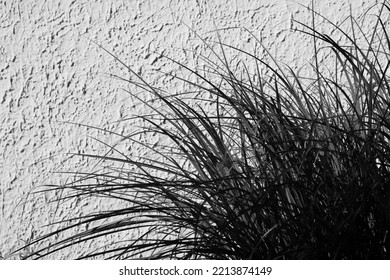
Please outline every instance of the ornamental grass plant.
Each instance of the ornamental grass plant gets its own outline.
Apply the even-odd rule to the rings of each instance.
[[[207,67],[204,71],[193,69],[169,57],[164,58],[178,64],[183,71],[192,75],[168,74],[179,82],[187,84],[193,91],[171,94],[169,90],[154,87],[112,53],[132,74],[131,79],[121,78],[154,97],[164,106],[155,106],[132,91],[128,91],[154,113],[137,117],[146,124],[130,136],[111,131],[113,135],[120,136],[123,144],[143,146],[152,156],[133,156],[111,143],[105,143],[111,154],[81,154],[105,163],[106,168],[87,173],[75,172],[70,182],[55,186],[47,186],[44,191],[64,191],[59,201],[83,197],[101,197],[119,201],[121,207],[93,212],[74,217],[55,230],[39,237],[29,244],[35,248],[27,258],[48,258],[55,252],[96,239],[121,234],[122,238],[117,243],[108,238],[99,250],[92,252],[82,252],[78,258],[148,259],[390,259],[390,81],[389,77],[390,53],[390,42],[387,16],[390,8],[387,1],[372,7],[365,16],[376,20],[370,34],[364,33],[364,24],[353,17],[348,17],[351,27],[348,32],[339,25],[327,22],[337,32],[342,35],[342,42],[313,26],[298,22],[294,23],[298,31],[312,38],[314,51],[313,63],[306,65],[312,74],[309,78],[303,77],[291,68],[270,57],[266,60],[222,41],[212,42],[201,39],[214,56],[201,57]],[[251,64],[230,65],[226,49],[248,58]],[[140,135],[147,137],[158,134],[160,141],[150,145],[138,139]],[[61,239],[55,238],[60,234],[72,230],[77,233]],[[325,54],[332,65],[321,65],[320,58]],[[314,19],[322,16],[311,10]],[[205,104],[209,104],[212,110],[206,110]]]

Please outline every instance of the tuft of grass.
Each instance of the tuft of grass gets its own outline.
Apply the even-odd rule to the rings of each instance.
[[[207,67],[205,71],[191,68],[169,57],[190,75],[186,77],[170,74],[177,80],[187,84],[193,90],[177,94],[171,94],[150,84],[118,58],[112,55],[130,71],[132,78],[127,81],[155,97],[164,107],[158,107],[128,91],[154,113],[138,117],[147,124],[133,134],[125,135],[110,131],[128,145],[142,147],[149,152],[147,156],[132,156],[115,145],[105,144],[111,152],[106,154],[82,154],[103,162],[107,168],[87,173],[75,172],[72,182],[48,187],[46,191],[65,191],[59,201],[90,196],[118,201],[121,207],[85,214],[63,222],[67,224],[38,238],[29,244],[36,247],[28,258],[44,258],[60,250],[67,250],[73,246],[105,237],[100,250],[80,254],[79,258],[216,259],[385,259],[390,257],[390,145],[390,88],[388,71],[390,63],[390,43],[386,16],[390,9],[386,0],[380,7],[371,35],[363,33],[363,25],[350,16],[352,31],[348,32],[329,21],[334,30],[340,33],[345,41],[343,44],[312,26],[295,21],[300,31],[312,37],[315,57],[311,67],[311,79],[302,77],[293,69],[274,60],[270,63],[242,50],[218,40],[216,49],[210,42],[203,41],[216,59],[202,57]],[[240,64],[232,67],[227,56],[227,49],[249,57],[253,65]],[[335,67],[326,71],[320,60],[326,54]],[[160,141],[152,145],[138,138],[158,135]],[[75,229],[77,233],[58,240],[56,236]],[[322,16],[311,10],[313,18]],[[120,242],[109,236],[121,236]]]

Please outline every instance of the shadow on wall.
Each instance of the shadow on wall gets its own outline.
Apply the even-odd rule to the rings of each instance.
[[[81,168],[66,174],[70,177],[65,183],[49,185],[43,190],[44,194],[54,192],[57,213],[67,212],[70,218],[53,224],[22,248],[24,258],[52,258],[59,252],[72,249],[80,258],[151,259],[389,259],[390,194],[388,186],[390,178],[389,159],[389,45],[388,28],[389,2],[385,2],[369,8],[360,20],[350,15],[344,25],[334,24],[310,8],[306,12],[312,17],[313,25],[295,21],[292,26],[312,40],[314,57],[310,63],[301,66],[307,68],[306,76],[274,58],[265,47],[266,58],[223,41],[221,35],[232,30],[228,28],[216,30],[214,40],[208,40],[194,32],[210,55],[199,54],[197,58],[203,61],[202,68],[195,68],[163,53],[158,56],[161,60],[174,62],[180,71],[161,73],[161,77],[183,84],[184,91],[178,92],[148,82],[145,77],[110,51],[100,46],[126,68],[129,74],[116,77],[129,85],[123,90],[146,109],[143,115],[124,117],[123,123],[137,120],[140,125],[129,133],[85,125],[92,129],[103,130],[109,137],[103,140],[96,138],[105,148],[96,153],[75,153],[83,160],[88,160],[88,172]],[[261,41],[247,29],[241,27],[258,46]],[[74,205],[88,206],[78,212]],[[365,24],[374,22],[368,29]]]

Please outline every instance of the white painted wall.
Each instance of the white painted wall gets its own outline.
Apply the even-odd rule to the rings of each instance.
[[[286,0],[217,0],[213,1],[199,0],[117,0],[1,0],[0,5],[0,195],[0,257],[18,259],[20,255],[9,255],[9,252],[45,231],[41,226],[58,218],[63,219],[71,213],[79,213],[98,206],[92,202],[75,201],[58,209],[56,203],[47,203],[54,198],[49,195],[31,194],[42,184],[58,183],[68,177],[53,172],[92,168],[77,158],[68,159],[68,152],[103,151],[102,145],[86,136],[93,136],[108,142],[113,141],[108,134],[81,126],[72,125],[64,122],[73,122],[110,129],[131,130],[131,123],[117,124],[113,122],[132,113],[142,113],[144,109],[119,88],[127,87],[126,83],[108,77],[107,74],[128,75],[122,66],[90,40],[103,45],[144,76],[153,84],[177,91],[183,90],[181,85],[163,79],[154,70],[159,69],[165,71],[177,69],[176,65],[161,59],[151,52],[160,51],[193,67],[198,63],[189,50],[206,54],[204,45],[189,29],[187,25],[203,37],[211,38],[214,33],[206,33],[218,27],[245,27],[261,39],[263,43],[278,59],[291,65],[303,65],[310,57],[312,40],[300,34],[291,32],[291,18],[310,24],[312,16],[305,8],[311,0],[290,1]],[[361,15],[364,9],[375,4],[376,0],[316,0],[314,9],[338,24],[349,15],[350,9],[355,16]],[[244,30],[236,29],[221,32],[223,41],[251,51],[256,44]],[[77,249],[60,253],[51,258],[73,258],[79,253]],[[88,250],[92,250],[96,244],[90,244]]]

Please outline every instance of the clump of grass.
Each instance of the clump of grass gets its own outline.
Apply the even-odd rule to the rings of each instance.
[[[122,234],[121,242],[109,242],[96,252],[81,254],[80,258],[102,257],[107,258],[238,259],[382,259],[390,257],[389,231],[390,227],[390,115],[389,52],[390,42],[384,17],[389,8],[386,1],[381,7],[371,34],[363,34],[361,25],[351,16],[352,35],[335,25],[334,29],[341,33],[349,45],[343,45],[315,28],[298,22],[299,29],[314,39],[315,60],[312,65],[313,77],[309,79],[301,77],[290,68],[275,62],[271,64],[251,54],[218,41],[219,51],[206,42],[217,59],[204,58],[208,68],[204,73],[176,62],[195,79],[173,76],[203,94],[184,93],[173,95],[154,87],[128,67],[133,77],[128,82],[151,94],[164,104],[164,110],[144,102],[156,114],[138,117],[149,124],[133,135],[119,135],[130,145],[140,145],[152,152],[153,157],[132,157],[113,145],[108,147],[113,155],[83,154],[102,161],[110,168],[86,174],[76,173],[73,182],[51,187],[49,191],[63,189],[69,191],[59,199],[89,196],[104,197],[116,200],[124,207],[91,213],[72,219],[71,224],[40,237],[29,245],[38,245],[76,227],[78,233],[38,248],[28,257],[41,258],[72,246],[111,235]],[[251,58],[253,73],[242,63],[241,71],[234,71],[226,56],[226,49],[232,49]],[[329,73],[324,71],[318,60],[324,51],[333,59],[335,69]],[[138,133],[157,135],[163,140],[152,146],[136,140]],[[213,110],[205,110],[205,104],[212,104]],[[358,44],[358,35],[363,37],[364,44]],[[317,46],[320,41],[325,46],[321,49]]]

